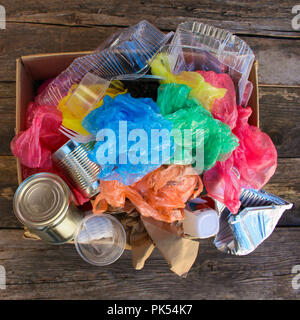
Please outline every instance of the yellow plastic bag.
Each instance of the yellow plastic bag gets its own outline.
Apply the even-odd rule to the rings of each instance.
[[[161,80],[161,83],[165,84],[172,83],[184,84],[192,88],[190,94],[190,98],[196,98],[205,109],[212,111],[213,104],[215,99],[219,99],[223,98],[227,90],[224,88],[218,88],[214,87],[209,83],[204,81],[204,77],[198,73],[189,71],[184,71],[177,75],[172,74],[168,56],[166,53],[161,53],[154,59],[151,65],[151,71],[153,75],[163,76],[166,80]]]

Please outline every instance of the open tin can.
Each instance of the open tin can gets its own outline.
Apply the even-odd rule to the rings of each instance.
[[[39,173],[31,176],[22,182],[18,188],[14,196],[14,200],[13,204],[14,212],[19,221],[24,225],[32,232],[48,243],[59,244],[67,242],[73,239],[76,228],[83,218],[83,213],[75,206],[72,193],[66,183],[57,175],[50,173]]]
[[[82,144],[72,140],[70,140],[66,143],[52,155],[52,160],[55,165],[68,179],[73,186],[83,195],[87,198],[91,198],[99,192],[99,182],[97,176],[100,171],[100,166],[88,159],[88,155],[89,151],[93,149],[95,144],[95,141],[90,142],[85,144]]]

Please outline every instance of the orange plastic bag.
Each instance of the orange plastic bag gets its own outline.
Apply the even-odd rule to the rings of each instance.
[[[168,166],[162,166],[150,173],[134,184],[130,186],[126,186],[116,181],[100,181],[100,192],[94,201],[93,208],[93,213],[101,213],[107,210],[108,205],[119,208],[124,207],[126,199],[129,199],[131,202],[143,216],[151,217],[157,220],[168,222],[172,222],[184,219],[183,210],[187,201],[198,196],[202,192],[203,188],[202,182],[200,177],[191,166],[177,165],[172,165]]]

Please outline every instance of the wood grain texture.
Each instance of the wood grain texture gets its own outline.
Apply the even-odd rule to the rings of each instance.
[[[300,88],[278,87],[268,87],[260,86],[259,89],[260,121],[260,126],[263,131],[269,134],[277,149],[279,157],[300,157]]]
[[[184,21],[198,19],[205,23],[212,24],[242,34],[272,35],[281,36],[300,37],[299,33],[292,29],[291,22],[293,17],[292,8],[295,4],[293,0],[265,2],[259,1],[230,1],[214,2],[206,0],[176,0],[126,1],[114,0],[110,1],[98,0],[67,0],[63,1],[57,0],[48,1],[38,0],[13,0],[2,0],[2,4],[6,7],[8,22],[54,24],[68,26],[113,26],[126,27],[145,19],[164,30],[174,30],[178,24]]]
[[[51,246],[39,241],[24,241],[20,230],[0,230],[0,245],[6,250],[0,250],[0,264],[6,268],[6,290],[0,290],[0,299],[163,299],[273,299],[300,299],[300,290],[292,289],[292,278],[296,275],[291,272],[293,266],[300,263],[299,249],[300,241],[300,228],[281,228],[275,230],[273,234],[251,254],[241,257],[226,255],[216,250],[211,239],[201,241],[198,258],[191,270],[186,278],[180,278],[171,272],[159,252],[155,251],[146,263],[145,267],[140,271],[135,271],[131,265],[131,253],[127,251],[116,263],[106,267],[97,267],[89,265],[78,256],[73,245]]]
[[[292,209],[286,211],[279,222],[279,226],[300,226],[300,171],[294,168],[299,168],[300,164],[300,158],[286,158],[288,159],[281,158],[278,162],[278,167],[276,172],[264,189],[281,197],[288,201],[292,202],[294,205]],[[20,228],[21,226],[13,214],[12,203],[13,196],[17,186],[16,162],[13,156],[0,156],[0,224],[0,228]]]
[[[121,28],[115,27],[110,28],[99,26],[84,27],[80,26],[75,28],[66,26],[17,23],[7,23],[7,29],[0,32],[0,81],[15,81],[15,60],[21,56],[40,53],[47,53],[73,51],[80,51],[93,50],[108,37]],[[268,38],[241,36],[250,46],[253,50],[259,62],[259,82],[267,84],[296,85],[300,85],[300,75],[298,71],[300,68],[300,39]]]

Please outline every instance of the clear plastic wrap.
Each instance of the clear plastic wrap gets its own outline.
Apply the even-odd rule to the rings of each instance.
[[[85,75],[89,72],[107,80],[115,79],[122,75],[135,74],[142,74],[146,73],[149,67],[148,63],[160,49],[170,38],[173,34],[173,32],[166,34],[160,31],[145,20],[133,26],[128,28],[112,37],[108,40],[93,53],[79,58],[75,59],[71,65],[51,82],[35,99],[36,103],[40,105],[46,104],[56,107],[61,99],[66,96],[69,90],[74,84],[78,84]]]
[[[230,211],[224,206],[219,206],[220,214],[220,228],[214,242],[215,246],[221,251],[236,255],[245,255],[250,253],[256,249],[261,243],[271,235],[284,211],[291,208],[292,204],[274,195],[262,190],[258,191],[251,189],[244,189],[240,198],[242,205],[240,211],[237,215],[232,215]]]
[[[228,73],[238,88],[238,104],[247,103],[251,93],[251,85],[248,84],[248,79],[255,57],[250,47],[240,38],[227,31],[195,21],[190,21],[179,24],[170,46],[168,48],[168,52],[173,58],[172,65],[174,73],[178,73],[184,70],[189,71],[201,70],[204,71],[213,71],[217,73]]]

